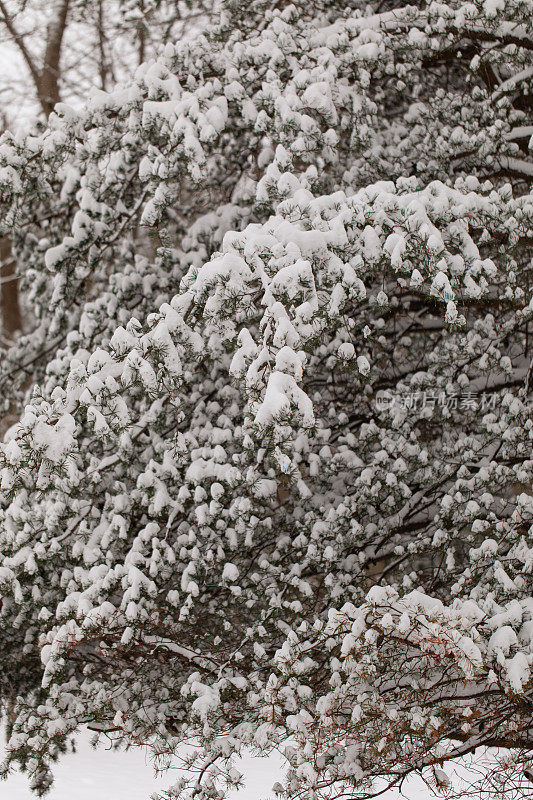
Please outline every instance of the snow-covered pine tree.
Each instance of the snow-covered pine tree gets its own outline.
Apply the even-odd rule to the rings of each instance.
[[[428,769],[443,786],[442,762],[486,744],[509,748],[517,786],[533,745],[531,664],[533,659],[532,322],[533,161],[530,156],[533,9],[529,0],[453,0],[405,6],[392,2],[225,3],[218,25],[139,68],[127,86],[93,94],[82,110],[59,104],[42,134],[4,137],[0,146],[1,230],[13,240],[35,325],[2,359],[0,380],[7,410],[25,407],[2,448],[1,574],[2,702],[11,707],[7,763],[27,769],[38,795],[50,785],[49,764],[83,723],[123,744],[148,743],[162,762],[185,751],[192,778],[180,778],[167,797],[216,798],[241,779],[231,760],[244,749],[284,747],[291,766],[284,789],[287,797],[372,797],[376,777],[397,785],[409,771]]]

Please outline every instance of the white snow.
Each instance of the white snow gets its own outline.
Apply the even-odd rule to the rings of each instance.
[[[170,771],[166,775],[155,777],[149,755],[141,748],[125,752],[116,752],[100,747],[96,750],[91,747],[89,732],[79,737],[77,753],[65,755],[55,769],[55,783],[45,800],[149,800],[151,794],[169,787],[178,777],[177,771]],[[284,768],[281,756],[274,754],[268,757],[245,756],[236,766],[243,773],[246,783],[244,789],[230,793],[230,800],[273,800],[274,796],[271,789],[274,783],[282,780]],[[418,778],[411,778],[403,787],[402,794],[395,790],[390,790],[381,795],[382,800],[433,800],[436,795]],[[35,796],[29,791],[27,778],[23,774],[16,773],[0,784],[0,800],[35,800]],[[452,777],[453,785],[468,773],[467,767],[446,766],[446,773]],[[4,748],[2,736],[0,751]]]

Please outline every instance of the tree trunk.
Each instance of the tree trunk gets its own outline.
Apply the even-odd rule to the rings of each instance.
[[[19,298],[18,285],[18,279],[16,275],[16,262],[12,254],[11,243],[9,237],[1,237],[0,242],[0,277],[1,281],[0,290],[0,303],[2,322],[2,338],[6,341],[12,340],[15,334],[22,329],[22,321]]]
[[[59,69],[62,41],[66,27],[66,23],[70,0],[62,0],[56,18],[51,22],[48,32],[47,43],[43,63],[42,71],[38,89],[42,107],[46,115],[49,115],[60,98],[59,91]]]

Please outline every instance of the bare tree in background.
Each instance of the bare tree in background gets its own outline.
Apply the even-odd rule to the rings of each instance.
[[[0,0],[0,21],[5,26],[12,40],[18,48],[29,70],[40,105],[44,114],[48,116],[60,98],[59,86],[61,53],[63,39],[67,24],[70,0],[61,0],[56,6],[47,31],[46,44],[41,64],[31,51],[27,41],[27,35],[18,30],[16,14],[10,13],[5,3]]]
[[[55,105],[60,99],[60,64],[63,40],[67,22],[70,0],[61,0],[48,28],[45,51],[40,66],[28,47],[25,36],[18,30],[16,20],[8,11],[4,3],[0,0],[0,20],[4,25],[18,48],[26,63],[34,85],[36,96],[45,116],[48,117]],[[3,338],[9,340],[22,328],[22,318],[18,282],[16,274],[16,260],[12,252],[11,240],[4,236],[0,241],[0,252],[1,266],[0,270],[1,282],[0,304],[2,320],[2,330]]]
[[[0,0],[0,25],[6,45],[17,50],[27,68],[33,89],[28,102],[28,82],[23,83],[20,104],[28,107],[36,99],[38,106],[37,116],[47,118],[60,100],[82,98],[93,85],[108,91],[122,77],[146,59],[163,41],[178,39],[189,22],[206,13],[204,4],[197,2],[186,11],[174,2],[152,4],[147,8],[145,2],[128,3],[91,0],[79,4],[71,0],[54,0],[50,3],[11,2]],[[23,327],[19,282],[11,241],[7,236],[0,239],[0,304],[2,339],[4,343],[11,341]],[[11,108],[14,80],[8,76],[5,87],[0,86],[8,95],[9,115],[4,108],[4,130],[11,127],[18,112],[17,103]]]

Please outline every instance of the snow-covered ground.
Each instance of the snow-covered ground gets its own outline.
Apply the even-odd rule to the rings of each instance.
[[[100,748],[96,751],[91,748],[88,736],[80,739],[77,753],[65,755],[55,770],[56,780],[47,800],[149,800],[151,794],[170,785],[174,779],[171,774],[155,778],[149,758],[140,750],[117,753]],[[234,794],[232,800],[266,800],[273,796],[270,790],[273,784],[282,774],[282,764],[279,758],[250,758],[243,762],[241,768],[246,777],[246,787]],[[0,783],[0,800],[35,800],[35,796],[30,792],[26,776],[14,774],[6,781]],[[429,800],[435,795],[420,782],[412,781],[409,786],[404,788],[403,795],[392,791],[382,796],[382,800]]]

